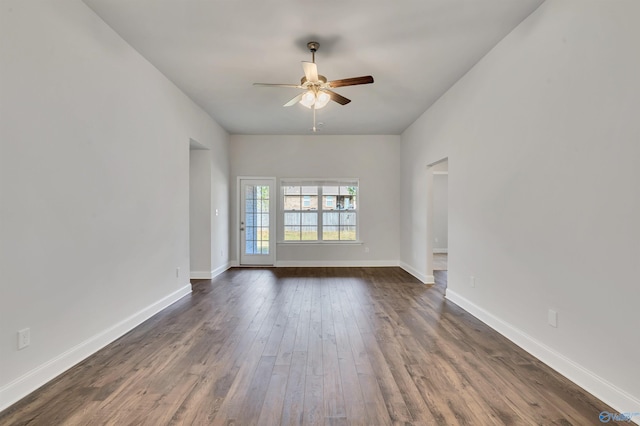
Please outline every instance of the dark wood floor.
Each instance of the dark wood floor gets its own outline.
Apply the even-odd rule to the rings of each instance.
[[[399,268],[281,268],[273,269],[231,269],[214,280],[194,283],[194,292],[15,405],[0,414],[1,425],[227,425],[332,424],[373,425],[400,424],[429,425],[584,425],[597,424],[600,411],[615,411],[559,375],[444,298],[447,271],[436,271],[437,285],[425,287]]]

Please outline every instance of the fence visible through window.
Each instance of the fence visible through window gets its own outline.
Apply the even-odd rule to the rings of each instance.
[[[357,208],[358,186],[357,180],[346,183],[338,182],[329,185],[327,180],[321,184],[313,185],[309,182],[301,182],[297,184],[285,181],[282,185],[282,196],[284,241],[357,241]]]

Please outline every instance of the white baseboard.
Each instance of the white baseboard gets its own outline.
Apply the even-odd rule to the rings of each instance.
[[[210,271],[190,271],[190,279],[212,279],[229,269],[232,265],[231,261],[226,263],[222,265],[215,269]]]
[[[333,260],[321,261],[311,261],[306,260],[302,261],[277,261],[275,266],[278,267],[391,267],[398,266],[398,261],[387,260],[377,261],[357,261],[353,260],[345,261],[337,261]]]
[[[414,268],[404,262],[399,262],[399,266],[407,272],[415,277],[425,284],[434,284],[435,280],[433,275],[427,275],[418,271]]]
[[[187,284],[183,287],[94,336],[84,341],[0,388],[0,412],[67,370],[125,334],[154,315],[185,296],[191,293],[191,285]]]
[[[227,270],[231,267],[231,262],[227,262],[227,263],[222,265],[215,269],[211,271],[211,278],[214,278],[221,274]]]
[[[448,252],[448,248],[434,248],[433,251],[434,254],[447,254]]]
[[[590,371],[508,323],[502,320],[450,289],[446,290],[446,298],[474,316],[550,367],[621,413],[632,411],[640,411],[640,400]],[[632,422],[639,424],[640,417],[633,417]]]
[[[212,277],[212,271],[190,271],[190,279],[211,279]]]

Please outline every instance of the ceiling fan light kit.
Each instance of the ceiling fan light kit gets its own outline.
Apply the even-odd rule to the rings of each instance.
[[[303,89],[304,91],[289,101],[283,106],[288,107],[298,103],[308,108],[313,110],[313,132],[317,132],[315,117],[315,110],[323,108],[332,100],[341,105],[347,105],[351,100],[346,98],[331,90],[333,88],[364,84],[370,84],[374,82],[373,76],[365,76],[329,81],[323,75],[319,75],[317,71],[317,66],[315,62],[315,53],[319,48],[319,43],[311,40],[307,45],[312,55],[312,62],[302,62],[304,74],[299,85],[291,84],[279,84],[253,83],[257,86],[283,87]]]

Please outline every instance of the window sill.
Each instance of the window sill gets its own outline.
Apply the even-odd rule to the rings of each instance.
[[[277,245],[361,245],[365,243],[362,241],[359,240],[355,241],[277,241]]]

